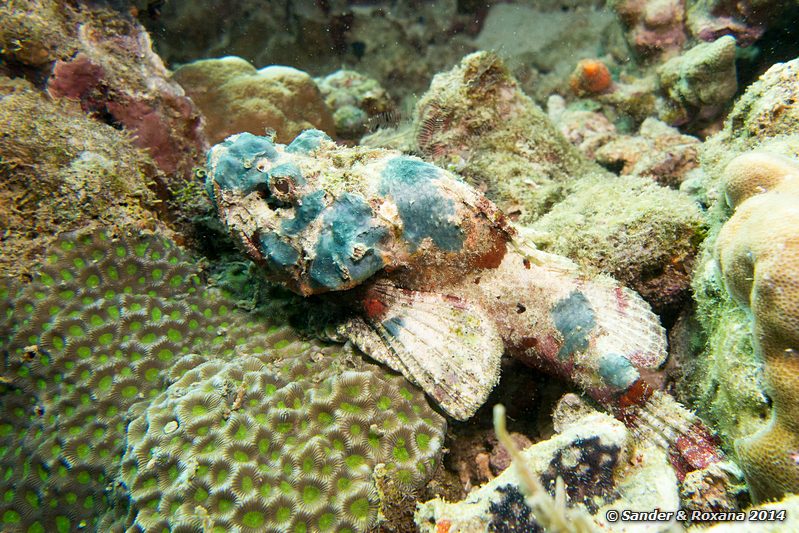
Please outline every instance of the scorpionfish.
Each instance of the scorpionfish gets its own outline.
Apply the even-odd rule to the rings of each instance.
[[[679,477],[724,458],[712,434],[695,415],[645,381],[666,361],[666,338],[658,318],[640,296],[609,278],[585,275],[568,259],[539,251],[519,237],[515,228],[489,199],[449,171],[396,151],[359,147],[341,147],[319,130],[306,130],[286,146],[247,132],[232,136],[209,151],[206,188],[230,233],[267,277],[304,296],[330,293],[350,310],[338,330],[367,354],[420,386],[451,417],[465,421],[484,403],[499,377],[503,353],[575,384],[645,438],[660,440],[669,451]]]

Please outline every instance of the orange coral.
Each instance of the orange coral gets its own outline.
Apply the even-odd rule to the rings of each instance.
[[[602,61],[595,59],[584,59],[579,61],[570,79],[570,85],[572,89],[577,95],[596,94],[604,92],[610,88],[612,84],[612,79],[611,74],[608,68]]]

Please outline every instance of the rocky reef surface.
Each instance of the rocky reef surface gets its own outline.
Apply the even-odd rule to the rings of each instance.
[[[799,20],[797,4],[770,0],[517,0],[492,4],[467,0],[384,1],[328,0],[155,2],[140,0],[17,0],[0,7],[0,531],[127,531],[652,531],[671,526],[693,530],[790,531],[796,529],[797,494],[799,302],[799,46],[791,32]],[[686,519],[609,522],[607,511],[647,512],[657,508]],[[751,509],[774,522],[714,518]],[[490,409],[499,402],[507,406],[510,434]]]

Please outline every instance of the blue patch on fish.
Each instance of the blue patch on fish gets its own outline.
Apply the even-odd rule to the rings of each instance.
[[[293,236],[303,231],[321,213],[325,206],[324,202],[325,190],[318,190],[303,197],[300,204],[295,209],[295,218],[283,220],[281,224],[281,228],[286,235]]]
[[[286,267],[296,264],[299,258],[299,254],[293,247],[281,240],[280,236],[273,232],[260,235],[261,251],[269,266],[276,271],[280,272]]]
[[[397,207],[399,215],[403,223],[403,237],[411,246],[412,250],[421,244],[424,239],[429,237],[438,248],[447,251],[457,251],[462,248],[464,236],[462,230],[448,219],[455,214],[454,201],[441,194],[436,183],[441,171],[435,166],[413,158],[401,156],[389,159],[382,173],[378,192],[382,195],[391,197]]]
[[[623,391],[628,389],[640,376],[638,371],[630,361],[621,355],[613,353],[602,355],[599,361],[598,371],[600,376],[606,384]]]
[[[266,188],[268,184],[268,175],[257,170],[255,164],[258,159],[265,158],[272,160],[278,159],[278,153],[273,143],[268,138],[258,136],[248,133],[241,133],[233,140],[226,140],[220,145],[229,149],[217,160],[216,165],[208,175],[206,182],[206,190],[212,201],[216,203],[213,188],[213,182],[223,189],[237,189],[246,195],[260,187]],[[208,162],[209,169],[212,165],[211,155],[209,151]]]
[[[329,136],[320,130],[312,129],[302,131],[287,147],[285,151],[288,153],[295,153],[308,154],[319,147],[323,139],[324,140],[332,140]]]
[[[323,219],[323,224],[316,250],[316,256],[311,264],[310,273],[311,281],[319,286],[334,290],[351,281],[360,282],[367,279],[382,268],[384,264],[381,255],[373,247],[389,235],[387,229],[376,225],[374,214],[371,208],[361,196],[347,193],[337,199],[327,210]]]
[[[381,323],[385,329],[392,337],[399,338],[401,334],[401,330],[404,329],[404,320],[400,317],[393,317],[386,320]]]
[[[304,185],[305,181],[302,175],[300,168],[294,163],[282,163],[269,170],[270,178],[288,178],[298,187]]]
[[[594,311],[585,295],[576,290],[567,297],[557,302],[551,311],[554,324],[562,336],[564,341],[558,353],[559,360],[566,359],[575,352],[582,351],[589,347],[590,333],[595,325],[595,316]]]

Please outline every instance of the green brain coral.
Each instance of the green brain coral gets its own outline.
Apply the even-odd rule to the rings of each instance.
[[[342,347],[301,340],[290,328],[242,311],[221,291],[203,286],[199,271],[176,245],[159,238],[137,235],[114,238],[100,232],[61,236],[33,281],[21,288],[0,282],[0,347],[5,355],[0,386],[0,528],[4,531],[71,531],[76,529],[177,531],[182,528],[233,531],[255,531],[268,529],[362,531],[375,524],[378,502],[371,476],[373,466],[383,462],[408,489],[416,489],[430,478],[442,446],[444,420],[429,407],[421,392]]]

